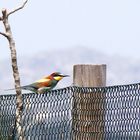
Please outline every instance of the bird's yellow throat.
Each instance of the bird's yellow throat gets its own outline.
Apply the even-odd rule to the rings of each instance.
[[[54,79],[58,81],[62,79],[64,77],[59,76],[55,76]]]

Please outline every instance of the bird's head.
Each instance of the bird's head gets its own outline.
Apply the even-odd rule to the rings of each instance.
[[[59,81],[63,78],[65,77],[69,77],[69,75],[65,75],[60,73],[61,72],[55,72],[50,75],[50,76],[54,78],[55,80]]]

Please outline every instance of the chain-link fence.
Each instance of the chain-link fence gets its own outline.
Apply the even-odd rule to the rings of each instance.
[[[23,135],[25,140],[140,140],[140,84],[133,84],[131,85],[125,85],[108,87],[96,88],[91,87],[87,88],[83,87],[69,87],[62,89],[50,91],[44,94],[23,94],[23,101],[22,124],[22,129]],[[0,95],[0,140],[7,140],[10,136],[14,140],[18,140],[16,135],[15,122],[16,100],[16,95]]]

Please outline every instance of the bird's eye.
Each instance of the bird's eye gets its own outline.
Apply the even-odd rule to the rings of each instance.
[[[55,76],[61,76],[61,73],[56,73]]]

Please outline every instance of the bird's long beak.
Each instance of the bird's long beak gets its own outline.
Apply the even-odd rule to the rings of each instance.
[[[68,75],[61,75],[64,77],[71,77]]]

